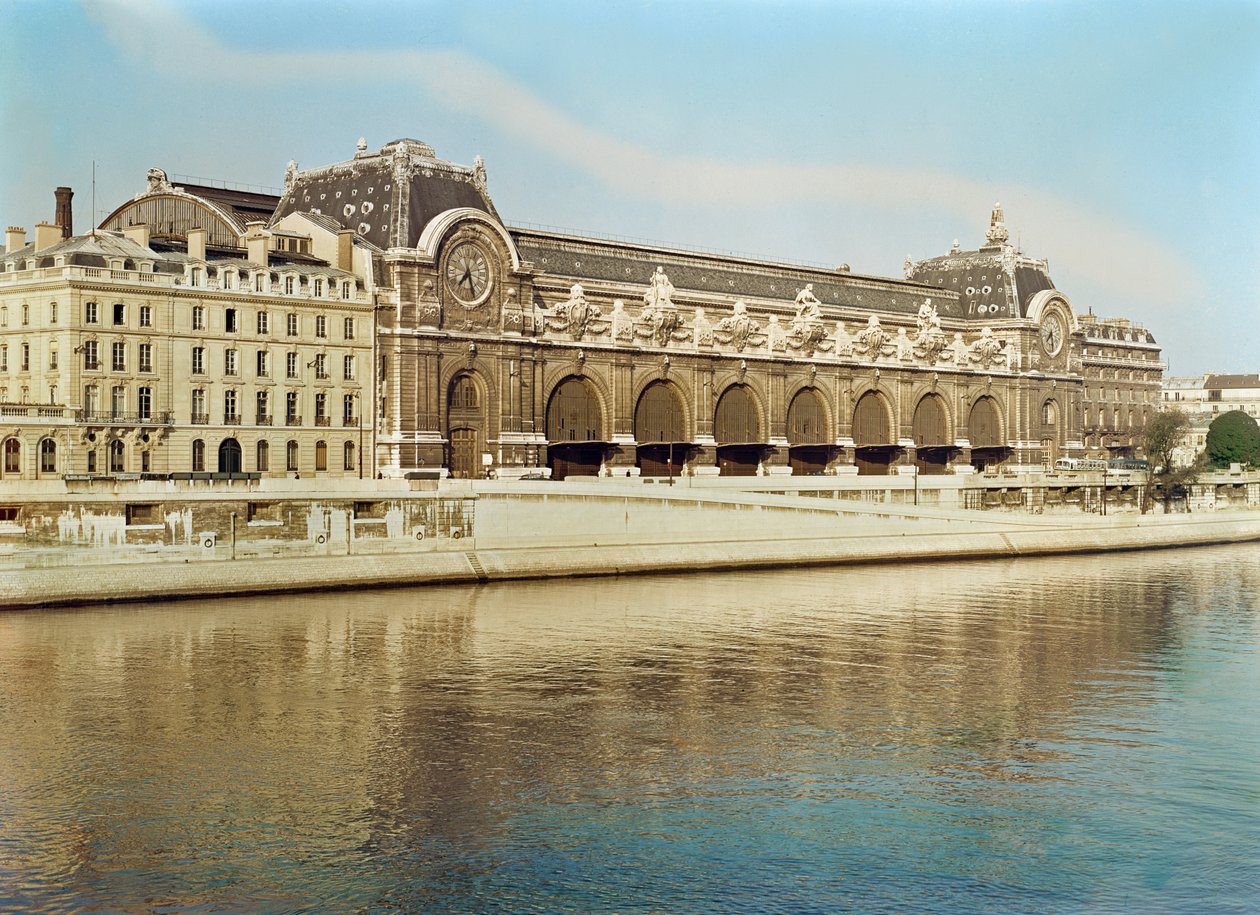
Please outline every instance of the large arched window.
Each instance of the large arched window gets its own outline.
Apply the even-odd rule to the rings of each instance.
[[[220,443],[218,451],[218,472],[223,473],[240,473],[242,469],[242,450],[238,441],[234,438],[227,438]]]
[[[295,440],[289,440],[286,445],[286,471],[291,472],[296,472],[299,468],[299,445]]]
[[[40,442],[39,449],[39,462],[41,474],[55,474],[57,471],[57,448],[56,441],[51,438],[45,438]]]
[[[882,395],[874,391],[867,391],[858,401],[854,411],[853,430],[852,436],[857,447],[861,447],[894,445],[891,418]]]
[[[790,445],[823,444],[828,441],[825,412],[822,401],[817,391],[812,388],[805,388],[798,392],[793,398],[789,406],[787,417],[787,438]]]
[[[634,428],[635,439],[641,444],[686,442],[681,403],[673,385],[666,381],[657,381],[649,384],[640,397],[635,411]]]
[[[456,413],[466,411],[474,411],[479,409],[479,394],[477,384],[469,374],[460,374],[451,382],[448,404],[451,412]]]
[[[325,441],[321,440],[316,442],[315,447],[315,471],[327,471],[327,445]]]
[[[971,410],[968,423],[969,438],[973,448],[991,448],[1004,446],[999,412],[996,402],[992,397],[982,396],[976,401]]]
[[[109,458],[109,473],[125,473],[125,445],[123,441],[116,439],[110,443],[108,452]]]
[[[562,382],[554,391],[548,405],[546,430],[548,441],[557,443],[570,442],[601,442],[601,412],[599,404],[588,382],[580,378],[571,377]]]
[[[916,407],[913,420],[913,437],[917,448],[949,446],[948,424],[946,411],[943,400],[938,394],[927,394],[921,399]]]
[[[261,440],[257,443],[256,450],[256,468],[258,472],[265,472],[269,471],[269,443],[265,440]]]
[[[761,442],[760,423],[756,405],[747,386],[738,384],[726,389],[719,400],[715,413],[714,426],[714,436],[718,444],[749,444]]]

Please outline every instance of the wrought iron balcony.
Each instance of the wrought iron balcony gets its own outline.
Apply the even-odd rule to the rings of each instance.
[[[272,416],[268,414],[256,414],[256,425],[261,426],[272,426]]]
[[[241,425],[241,415],[238,413],[224,413],[224,424],[229,425]]]
[[[315,426],[323,426],[325,427],[330,426],[330,417],[317,415],[315,418]]]
[[[200,424],[204,425],[209,423],[209,414],[202,412],[195,412],[191,414],[191,424]]]
[[[298,426],[302,425],[302,417],[299,415],[288,415],[286,418],[286,426]]]
[[[171,411],[158,411],[146,413],[103,412],[89,411],[80,409],[75,411],[76,422],[106,425],[171,425],[173,421]]]

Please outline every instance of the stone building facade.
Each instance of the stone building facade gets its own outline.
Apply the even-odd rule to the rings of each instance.
[[[64,327],[0,326],[0,399],[3,410],[49,410],[32,425],[59,426],[66,448],[56,473],[181,473],[241,472],[478,476],[881,474],[915,466],[922,473],[968,472],[978,467],[1042,466],[1062,455],[1131,453],[1157,400],[1162,363],[1151,334],[1124,321],[1099,321],[1054,287],[1046,265],[1011,246],[1000,207],[995,207],[984,245],[916,262],[908,257],[903,279],[854,274],[847,266],[826,269],[512,227],[498,216],[479,157],[471,167],[444,161],[422,141],[398,140],[370,153],[363,141],[348,161],[304,171],[290,162],[280,196],[174,184],[152,169],[147,190],[118,208],[89,236],[12,238],[0,262],[0,300],[11,310],[64,301]],[[33,473],[42,431],[9,434],[21,443],[20,474]],[[38,368],[13,369],[24,342],[41,349]],[[100,367],[90,368],[83,348],[93,344]],[[149,346],[150,370],[140,369],[140,346]],[[126,357],[116,371],[111,356],[121,343]],[[94,300],[98,325],[86,322]]]

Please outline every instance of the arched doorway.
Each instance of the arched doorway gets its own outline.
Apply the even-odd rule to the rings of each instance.
[[[589,382],[582,378],[572,377],[566,379],[554,390],[548,403],[546,429],[548,444],[548,464],[552,472],[552,479],[564,479],[570,476],[597,476],[602,465],[605,445],[602,439],[602,414],[599,403]]]
[[[1010,449],[1006,447],[1003,439],[1000,415],[996,400],[989,396],[981,396],[973,405],[970,411],[968,421],[968,435],[972,448],[972,464],[978,469],[1000,464],[1009,457]]]
[[[682,404],[674,385],[666,381],[654,381],[644,390],[636,407],[634,419],[634,436],[638,443],[636,461],[644,477],[677,475],[687,456],[689,445],[686,438]]]
[[[887,475],[898,450],[893,434],[891,415],[883,396],[874,390],[861,395],[854,410],[853,437],[856,448],[856,464],[860,475]]]
[[[757,407],[747,385],[737,384],[726,389],[719,400],[715,411],[714,428],[714,437],[717,443],[717,460],[721,475],[738,476],[756,476],[766,446],[761,440],[760,422]]]
[[[218,472],[223,473],[230,473],[234,474],[242,472],[242,450],[238,441],[234,438],[227,438],[220,443],[218,451]]]
[[[461,373],[450,382],[447,399],[447,431],[448,443],[447,466],[453,478],[466,479],[479,478],[483,473],[481,459],[484,448],[484,425],[480,385],[470,373]]]
[[[942,474],[946,472],[949,459],[954,449],[950,440],[947,414],[943,398],[935,394],[927,394],[919,401],[914,413],[912,430],[916,448],[916,463],[921,474]]]
[[[789,406],[787,416],[787,438],[790,445],[789,454],[791,467],[793,475],[816,475],[824,473],[833,450],[828,437],[825,411],[821,397],[816,389],[804,388],[794,396]]]

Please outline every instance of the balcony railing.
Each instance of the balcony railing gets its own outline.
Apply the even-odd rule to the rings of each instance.
[[[147,413],[105,412],[89,411],[80,409],[75,411],[75,421],[83,423],[114,425],[171,425],[173,421],[172,413],[168,411],[159,411]]]
[[[256,414],[256,425],[261,426],[272,426],[272,416],[268,414]]]
[[[358,426],[358,420],[356,416],[351,415],[343,416],[343,426],[348,427]]]
[[[209,424],[209,414],[202,412],[195,412],[191,414],[191,423],[200,425]]]
[[[241,415],[237,413],[224,413],[224,424],[229,425],[241,425]]]
[[[330,417],[326,416],[321,416],[317,415],[315,418],[315,426],[323,426],[325,427],[330,426]]]
[[[71,409],[67,407],[47,404],[42,405],[34,404],[6,404],[0,404],[0,417],[13,418],[64,418],[73,415]]]
[[[286,418],[286,426],[298,426],[302,425],[302,420],[301,416],[295,415],[288,415]]]

